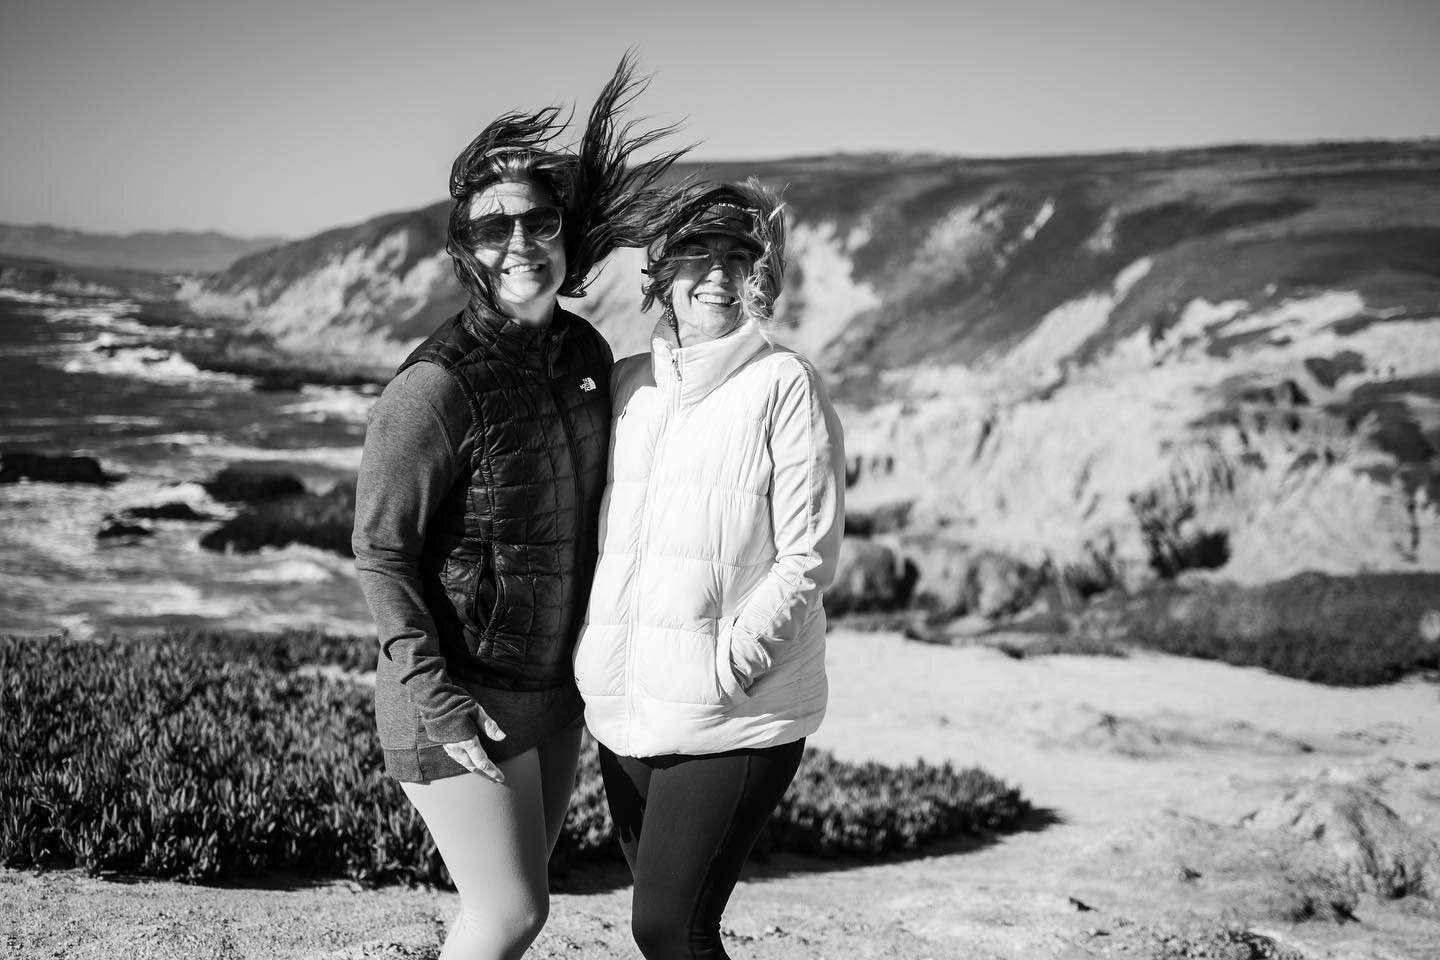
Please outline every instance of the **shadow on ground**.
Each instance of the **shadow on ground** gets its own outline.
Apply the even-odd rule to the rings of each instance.
[[[844,856],[822,857],[788,853],[757,853],[751,857],[742,874],[742,881],[778,879],[799,875],[845,871],[941,857],[962,855],[998,845],[1014,834],[1039,832],[1066,822],[1055,809],[1035,807],[1011,829],[1004,832],[966,835],[929,844],[922,849],[871,857]],[[613,860],[587,860],[573,865],[551,861],[551,891],[573,894],[596,894],[609,892],[631,885],[631,876],[616,845]]]

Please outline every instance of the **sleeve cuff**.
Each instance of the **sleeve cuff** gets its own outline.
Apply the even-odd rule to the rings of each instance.
[[[449,713],[437,720],[425,720],[424,725],[428,738],[437,743],[456,743],[468,740],[479,735],[479,730],[473,710],[466,710]]]

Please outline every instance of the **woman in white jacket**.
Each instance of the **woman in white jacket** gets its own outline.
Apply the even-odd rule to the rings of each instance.
[[[815,367],[798,354],[772,342],[762,330],[784,282],[784,225],[775,195],[753,182],[693,188],[677,200],[660,239],[651,249],[645,305],[663,305],[649,353],[620,360],[612,375],[613,415],[610,472],[601,510],[600,558],[574,663],[589,728],[599,743],[608,804],[635,881],[632,921],[635,940],[648,960],[727,957],[718,935],[721,915],[754,842],[797,771],[806,737],[818,728],[826,707],[825,619],[820,595],[833,579],[843,527],[844,458],[840,425]]]

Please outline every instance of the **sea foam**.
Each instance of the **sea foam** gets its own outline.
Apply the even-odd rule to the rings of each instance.
[[[16,302],[41,305],[58,304],[65,302],[63,298],[51,293],[40,291],[29,291],[10,288],[0,288],[0,298]]]
[[[229,374],[202,370],[176,352],[150,346],[120,346],[118,340],[103,334],[65,362],[61,368],[67,373],[87,372],[126,377],[158,383],[204,382],[217,384],[225,383],[244,387],[251,382],[250,378]]]
[[[341,447],[315,447],[288,449],[264,448],[218,443],[197,448],[192,452],[195,457],[205,457],[233,463],[256,462],[278,462],[312,464],[346,472],[358,472],[362,453],[360,445]]]
[[[319,421],[335,419],[356,423],[364,423],[377,398],[372,395],[366,395],[349,388],[306,385],[302,390],[301,399],[284,407],[278,412],[300,419]]]

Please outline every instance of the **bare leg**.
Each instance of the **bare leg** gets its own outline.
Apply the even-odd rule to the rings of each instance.
[[[401,783],[405,793],[424,819],[460,895],[462,908],[450,931],[439,960],[518,960],[543,927],[548,914],[549,804],[543,781],[539,747],[498,764],[506,778],[502,785],[473,773],[422,783]]]

